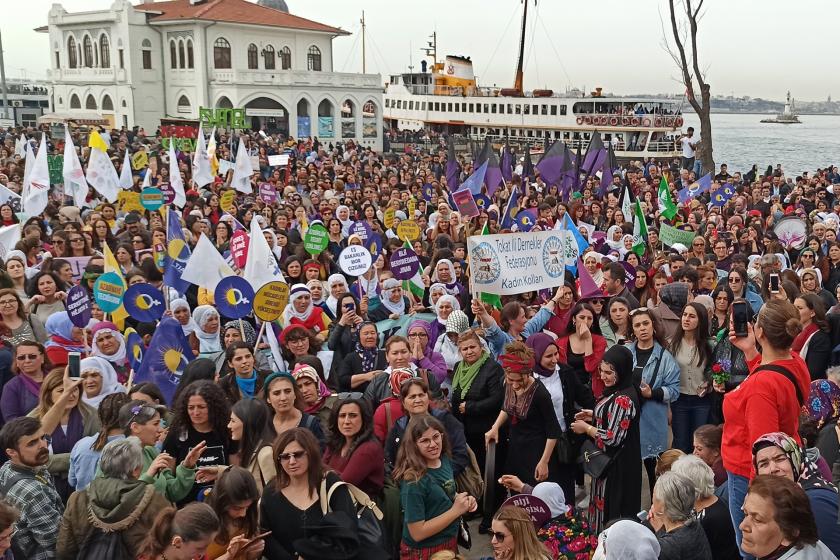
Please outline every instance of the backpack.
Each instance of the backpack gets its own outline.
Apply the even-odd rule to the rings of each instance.
[[[375,502],[363,491],[352,484],[339,480],[334,483],[327,490],[327,481],[325,476],[321,481],[320,494],[320,502],[322,514],[326,515],[331,510],[329,504],[334,491],[342,485],[346,486],[357,509],[359,537],[360,546],[381,548],[383,544],[383,532],[381,522],[383,518],[383,513]]]
[[[106,532],[102,530],[94,525],[91,531],[86,538],[77,555],[78,560],[97,558],[106,558],[110,560],[134,560],[135,557],[127,548],[120,532]]]

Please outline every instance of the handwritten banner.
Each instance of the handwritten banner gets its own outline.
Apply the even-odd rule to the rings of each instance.
[[[474,283],[472,291],[504,295],[510,295],[550,288],[554,288],[563,284],[566,265],[575,263],[578,251],[572,236],[564,236],[561,231],[551,230],[547,231],[481,236],[472,236],[468,238],[468,248],[470,272]]]
[[[668,246],[672,246],[676,243],[680,243],[690,248],[693,240],[696,235],[696,233],[692,231],[681,230],[667,224],[662,223],[660,227],[659,236],[663,244]]]

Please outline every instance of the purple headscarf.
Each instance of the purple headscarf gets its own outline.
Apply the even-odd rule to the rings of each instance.
[[[543,377],[548,377],[554,374],[554,370],[548,370],[541,366],[541,360],[548,348],[552,345],[556,345],[555,339],[548,335],[542,332],[533,334],[527,338],[526,345],[534,351],[535,357],[534,372]]]
[[[409,334],[414,328],[419,327],[423,329],[427,336],[427,340],[424,352],[428,354],[432,352],[436,340],[432,340],[431,337],[432,333],[430,324],[428,322],[421,320],[415,320],[410,323],[408,328],[405,334]]]

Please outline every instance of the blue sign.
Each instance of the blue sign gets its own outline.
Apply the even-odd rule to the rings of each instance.
[[[123,296],[125,292],[125,282],[116,272],[109,272],[100,276],[94,284],[94,298],[102,311],[106,313],[111,313],[119,309],[123,302]]]
[[[159,320],[162,316],[165,309],[165,305],[163,295],[160,290],[146,283],[132,285],[125,293],[124,302],[125,309],[132,318],[142,322],[153,322]]]
[[[218,283],[214,293],[214,299],[217,310],[222,316],[235,319],[240,319],[250,314],[253,307],[253,301],[255,296],[255,292],[249,282],[243,278],[238,276],[230,276],[224,278]]]

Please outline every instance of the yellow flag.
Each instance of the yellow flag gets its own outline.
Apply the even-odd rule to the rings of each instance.
[[[124,288],[128,288],[124,276],[116,259],[111,250],[107,244],[103,244],[104,266],[104,273],[113,272],[119,276],[123,283]],[[125,319],[129,316],[122,304],[119,308],[110,314],[112,322],[122,331],[124,327]]]
[[[108,146],[101,137],[98,132],[94,131],[90,133],[88,145],[89,147],[99,149],[100,151],[107,152]]]

